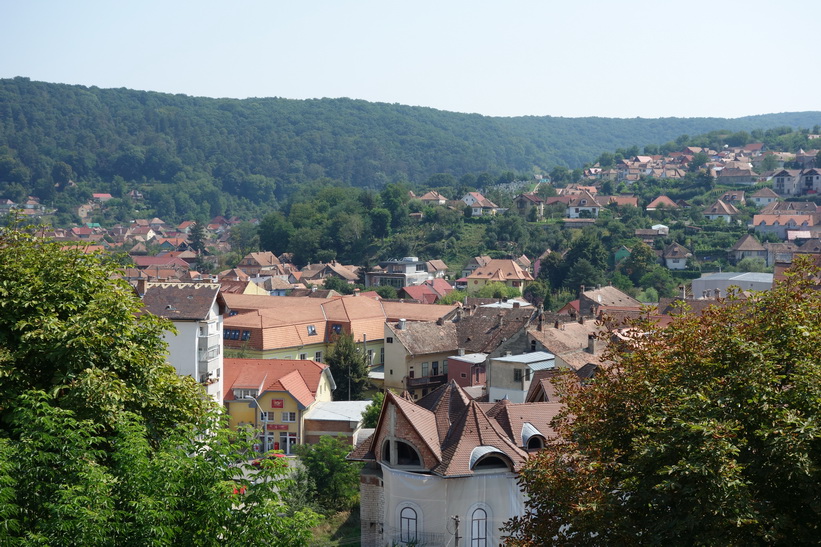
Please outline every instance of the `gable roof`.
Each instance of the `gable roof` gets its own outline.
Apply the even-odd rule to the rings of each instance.
[[[733,216],[739,214],[739,210],[731,203],[727,203],[719,199],[703,211],[703,214],[708,215],[718,215]]]
[[[529,272],[521,268],[514,260],[506,259],[492,259],[489,263],[474,270],[466,279],[482,279],[490,281],[498,281],[503,282],[511,280],[526,281],[532,281],[533,277]]]
[[[662,195],[657,197],[653,200],[647,205],[646,210],[654,210],[660,207],[668,208],[672,209],[679,208],[679,205],[666,195]]]
[[[260,389],[260,395],[268,391],[283,392],[288,392],[296,399],[302,408],[306,408],[313,403],[323,374],[329,366],[310,360],[254,359],[243,359],[225,358],[223,362],[224,372],[224,384],[225,388],[224,401],[228,402],[236,400],[233,393],[234,389]]]
[[[766,251],[764,247],[755,237],[750,234],[745,234],[736,242],[730,250],[730,252],[739,251]]]
[[[212,306],[218,297],[220,286],[216,284],[206,283],[146,283],[145,292],[142,296],[143,306],[146,311],[154,315],[172,320],[188,321],[192,320],[196,321],[206,319],[210,312]],[[220,295],[219,301],[224,309],[224,301]]]

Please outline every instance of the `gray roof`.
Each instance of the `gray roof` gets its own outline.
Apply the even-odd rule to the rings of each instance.
[[[516,363],[533,364],[545,361],[554,360],[555,356],[551,353],[541,351],[533,352],[495,358],[494,361],[512,362]]]
[[[702,275],[700,279],[735,281],[739,281],[767,283],[772,283],[774,274],[770,273],[744,272],[721,272],[703,275]]]
[[[448,357],[449,360],[457,360],[473,364],[483,363],[487,358],[487,354],[483,353],[471,353],[469,354],[461,355],[457,355]]]
[[[359,422],[362,418],[362,414],[371,401],[328,401],[328,402],[316,402],[305,415],[305,419],[320,421],[340,421]]]

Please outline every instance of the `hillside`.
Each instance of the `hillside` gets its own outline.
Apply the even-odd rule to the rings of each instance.
[[[26,78],[0,79],[0,182],[20,184],[16,190],[61,203],[71,196],[55,196],[53,187],[68,178],[86,183],[93,191],[110,191],[116,196],[137,187],[160,212],[172,217],[198,211],[205,215],[232,212],[258,213],[263,206],[274,206],[315,180],[330,179],[331,184],[380,189],[388,182],[402,180],[419,185],[438,172],[451,174],[548,171],[557,164],[574,168],[617,148],[667,142],[684,134],[699,134],[718,129],[745,131],[783,126],[808,127],[821,123],[821,112],[771,114],[734,119],[706,118],[623,119],[535,117],[497,118],[349,99],[292,100],[271,98],[237,100],[201,98],[124,89],[104,89],[34,82]]]

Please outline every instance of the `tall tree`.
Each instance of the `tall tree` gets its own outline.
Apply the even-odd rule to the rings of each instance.
[[[77,249],[70,249],[8,227],[0,234],[0,394],[0,545],[222,545],[227,529],[238,544],[249,544],[265,536],[274,545],[304,544],[306,534],[317,519],[310,511],[279,520],[284,508],[278,493],[283,467],[255,472],[238,463],[250,447],[245,432],[239,435],[227,430],[201,388],[192,378],[181,378],[166,362],[166,349],[160,335],[171,325],[141,310],[141,305],[130,285],[115,277],[116,265]]]
[[[565,378],[566,409],[554,424],[560,439],[529,460],[521,475],[529,511],[507,523],[512,545],[765,545],[807,545],[817,543],[819,534],[821,463],[821,422],[821,344],[821,293],[817,289],[819,270],[801,259],[783,283],[747,299],[722,301],[703,314],[685,314],[665,329],[646,320],[636,323],[622,342],[615,342],[608,357],[613,365],[598,370],[594,381],[583,385]]]
[[[333,348],[327,356],[326,361],[329,366],[337,387],[333,392],[333,400],[362,400],[364,391],[368,384],[368,370],[364,350],[357,347],[352,335],[347,333],[342,333],[336,338]]]

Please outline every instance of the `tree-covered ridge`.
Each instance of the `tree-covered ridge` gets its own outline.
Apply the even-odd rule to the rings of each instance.
[[[810,127],[821,122],[821,112],[764,115],[735,119],[704,118],[626,119],[533,117],[499,118],[348,99],[291,100],[275,98],[233,99],[210,99],[160,93],[33,82],[26,78],[0,79],[0,182],[18,183],[24,192],[49,200],[71,197],[57,194],[69,178],[90,183],[95,191],[109,191],[117,197],[140,184],[159,215],[259,212],[263,206],[273,206],[314,181],[326,179],[356,187],[380,189],[388,182],[403,181],[420,184],[436,173],[450,174],[548,171],[556,165],[577,168],[601,154],[621,147],[666,142],[683,134],[700,134],[715,130],[749,131],[780,126]]]

